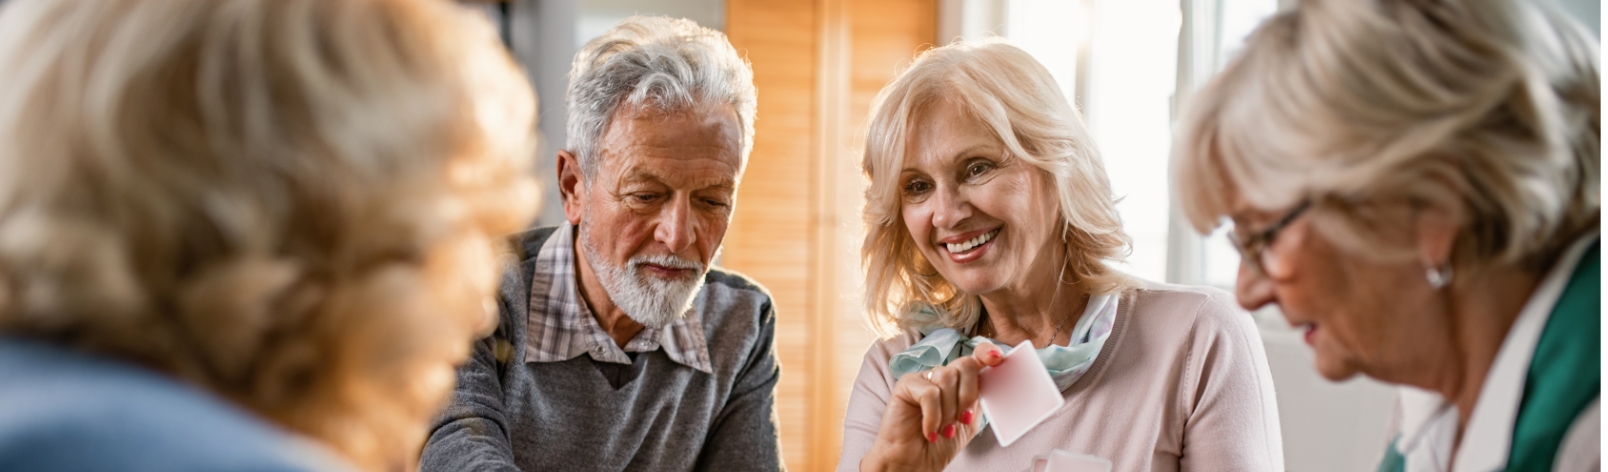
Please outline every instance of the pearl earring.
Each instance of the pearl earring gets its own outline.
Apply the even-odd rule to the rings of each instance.
[[[1437,289],[1441,289],[1450,284],[1453,276],[1452,267],[1448,264],[1438,268],[1426,268],[1426,278],[1431,287]]]

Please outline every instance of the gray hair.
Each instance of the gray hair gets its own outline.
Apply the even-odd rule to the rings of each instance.
[[[1371,255],[1381,253],[1357,202],[1407,201],[1468,210],[1454,264],[1466,267],[1516,262],[1538,265],[1598,222],[1600,211],[1600,99],[1597,43],[1585,29],[1542,2],[1491,0],[1424,2],[1394,0],[1303,0],[1296,9],[1268,20],[1252,35],[1240,56],[1198,96],[1179,121],[1174,166],[1182,209],[1197,230],[1207,231],[1229,212],[1234,194],[1264,211],[1310,200],[1328,210],[1329,236]]]
[[[741,156],[744,165],[751,150],[757,99],[751,68],[720,32],[699,26],[690,20],[661,17],[632,16],[586,44],[576,55],[570,73],[570,84],[567,91],[568,113],[568,150],[575,154],[586,178],[593,177],[598,167],[597,146],[613,115],[622,105],[649,106],[662,111],[686,110],[701,105],[724,103],[734,107],[743,131]]]

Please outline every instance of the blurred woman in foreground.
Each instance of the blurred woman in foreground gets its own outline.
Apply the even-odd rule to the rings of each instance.
[[[872,116],[863,168],[871,181],[865,211],[869,230],[862,253],[867,269],[869,319],[887,335],[868,350],[848,406],[840,471],[897,470],[1018,471],[1032,467],[1034,457],[1057,449],[1109,459],[1116,470],[1283,470],[1278,414],[1265,355],[1249,315],[1235,308],[1227,292],[1138,281],[1105,264],[1124,255],[1128,246],[1100,156],[1080,119],[1045,68],[1022,49],[996,42],[954,44],[925,53],[879,95]],[[1066,404],[1007,448],[990,432],[977,406],[979,370],[1000,363],[998,346],[1032,344]]]
[[[486,309],[496,278],[494,242],[532,217],[536,185],[527,175],[535,98],[486,23],[447,2],[432,0],[183,0],[135,1],[11,0],[0,7],[0,190],[0,452],[0,465],[18,470],[290,470],[411,468],[427,420],[451,390],[454,364],[463,360],[470,341],[493,321]]]
[[[1185,212],[1199,231],[1210,230],[1225,216],[1234,222],[1233,238],[1243,257],[1236,292],[1247,309],[1276,303],[1290,324],[1304,330],[1322,376],[1337,381],[1361,374],[1402,386],[1390,446],[1380,470],[1595,470],[1599,462],[1600,292],[1600,98],[1596,39],[1540,2],[1513,0],[1304,0],[1292,11],[1275,16],[1254,32],[1240,56],[1198,96],[1178,126],[1176,177]]]

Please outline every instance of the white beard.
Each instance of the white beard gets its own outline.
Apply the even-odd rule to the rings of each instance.
[[[659,329],[681,318],[689,309],[704,283],[707,267],[702,264],[670,255],[634,256],[622,267],[614,266],[604,261],[592,243],[589,225],[582,223],[580,236],[582,249],[609,297],[627,316],[649,328]],[[664,279],[642,273],[642,265],[648,263],[671,268],[693,270],[695,275],[679,279]]]

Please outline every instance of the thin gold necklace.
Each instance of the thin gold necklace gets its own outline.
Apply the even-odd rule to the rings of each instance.
[[[992,327],[990,316],[985,311],[983,320],[979,323],[983,329],[980,329],[978,334],[987,337],[994,337],[998,335]],[[1063,316],[1049,336],[1045,344],[1046,347],[1054,344],[1055,339],[1063,328],[1069,316]],[[986,332],[982,331],[986,328]]]
[[[1060,331],[1063,327],[1069,316],[1063,316],[1056,326],[1054,331],[1051,333],[1049,338],[1046,343],[1046,347],[1054,345],[1054,341]]]
[[[980,323],[981,327],[987,329],[988,334],[984,334],[981,329],[976,330],[978,335],[983,335],[987,337],[995,337],[989,334],[997,335],[992,328],[992,324],[989,320],[990,316],[984,308],[983,313],[983,317]],[[1063,316],[1057,324],[1045,344],[1046,347],[1054,345],[1054,341],[1070,316]],[[1061,272],[1057,279],[1058,283],[1052,296],[1052,301],[1059,296],[1061,288],[1061,284],[1065,283],[1064,280],[1067,259],[1063,259],[1063,264],[1061,268]]]

